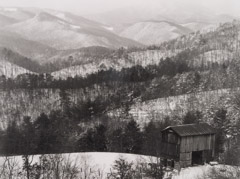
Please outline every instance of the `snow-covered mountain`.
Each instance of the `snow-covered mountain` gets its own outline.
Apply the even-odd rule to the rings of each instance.
[[[110,27],[102,24],[71,13],[47,9],[33,8],[0,8],[0,47],[7,48],[33,60],[43,63],[48,62],[52,60],[61,59],[74,51],[83,47],[99,46],[113,48],[136,46],[144,46],[141,44],[133,40],[118,36],[109,30]]]
[[[83,47],[96,46],[101,46],[109,48],[114,48],[134,46],[142,46],[142,44],[158,44],[164,41],[170,40],[197,30],[203,30],[215,27],[216,23],[232,19],[231,15],[217,15],[208,10],[201,7],[195,8],[185,11],[187,7],[183,5],[173,5],[175,6],[164,5],[163,7],[145,8],[124,8],[96,15],[87,16],[90,20],[80,16],[71,13],[47,9],[33,8],[0,8],[0,46],[10,49],[24,56],[42,63],[63,58],[67,59],[68,54],[73,54],[73,50],[79,49]],[[182,9],[176,11],[176,8]]]
[[[18,21],[21,21],[26,20],[33,17],[35,14],[37,10],[37,8],[30,8],[26,9],[24,8],[8,7],[0,7],[0,14],[1,14],[10,18],[14,19]]]
[[[4,15],[0,14],[0,27],[2,27],[13,24],[17,22],[17,20],[10,17],[8,17]]]
[[[94,14],[87,15],[88,18],[102,23],[110,26],[115,33],[119,34],[123,31],[127,29],[133,24],[140,23],[144,21],[149,21],[153,20],[158,21],[166,21],[174,23],[179,25],[188,24],[192,24],[192,26],[184,26],[189,28],[193,31],[201,30],[202,28],[206,28],[210,25],[219,25],[217,24],[231,21],[236,18],[230,15],[216,13],[209,9],[203,6],[190,3],[186,3],[175,1],[174,3],[170,1],[160,1],[153,7],[146,7],[138,6],[121,8],[106,12],[102,13]]]
[[[24,38],[19,34],[12,32],[11,32],[4,30],[0,30],[0,47],[10,49],[26,57],[30,58],[34,60],[38,60],[40,62],[46,60],[53,55],[57,53],[57,50],[48,46],[32,40],[28,40]]]
[[[185,23],[193,20],[198,22],[205,21],[212,21],[218,17],[218,19],[222,18],[226,18],[226,15],[220,15],[209,9],[207,7],[192,3],[186,3],[177,1],[173,2],[169,1],[160,1],[154,6],[138,6],[140,5],[124,7],[105,12],[101,13],[87,15],[88,18],[107,24],[126,23],[135,23],[140,21],[152,19],[159,20],[166,20],[173,21],[177,23]],[[228,17],[233,18],[229,14]]]
[[[33,18],[9,26],[5,28],[5,30],[17,33],[21,35],[28,40],[36,41],[54,48],[59,50],[76,49],[83,47],[94,46],[103,46],[108,47],[115,48],[123,46],[127,47],[128,46],[136,46],[140,44],[131,40],[124,38],[118,36],[107,31],[99,30],[91,25],[89,22],[87,27],[86,23],[79,23],[69,22],[56,16],[50,14],[45,12],[41,12]]]
[[[197,22],[189,22],[191,23],[180,24],[183,26],[189,29],[190,29],[195,32],[196,31],[208,30],[209,29],[216,28],[217,25],[211,23]]]
[[[158,44],[159,44],[165,41],[171,40],[180,36],[183,35],[190,34],[188,33],[193,32],[189,28],[173,23],[166,21],[145,21],[143,22],[139,22],[132,25],[127,28],[122,32],[120,34],[121,36],[132,39],[147,45]]]

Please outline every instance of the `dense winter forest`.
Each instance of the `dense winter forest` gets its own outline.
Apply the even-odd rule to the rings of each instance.
[[[174,170],[173,164],[162,156],[163,145],[162,130],[169,126],[188,124],[208,123],[216,133],[215,137],[214,159],[219,165],[215,167],[208,165],[203,166],[207,171],[197,178],[238,179],[240,174],[240,137],[240,20],[229,21],[227,16],[223,16],[227,21],[219,24],[220,20],[207,21],[202,18],[203,22],[196,21],[177,22],[175,15],[175,22],[170,22],[173,18],[167,14],[157,16],[162,21],[148,20],[139,20],[135,23],[129,22],[120,23],[116,22],[108,26],[104,22],[89,20],[73,14],[55,11],[26,8],[27,9],[0,9],[0,35],[0,156],[0,178],[16,178],[39,179],[44,178],[65,179],[105,179],[129,179],[152,178],[157,179],[170,178],[174,171],[177,177],[181,169]],[[104,174],[104,169],[90,161],[88,154],[93,157],[100,158],[101,162],[112,161],[106,166],[109,172]],[[193,166],[184,171],[194,170],[188,173],[197,173]],[[129,162],[126,158],[132,158],[135,162]],[[126,14],[120,12],[122,20]],[[195,179],[191,174],[188,178]],[[206,17],[202,13],[199,17]],[[116,158],[120,154],[124,157]],[[141,11],[140,16],[146,12]],[[81,156],[79,161],[76,156]],[[143,161],[135,156],[141,157]]]
[[[236,21],[223,24],[214,30],[204,33],[196,32],[156,46],[151,46],[144,48],[138,48],[111,50],[102,47],[84,48],[76,52],[67,54],[66,58],[55,62],[40,64],[3,47],[1,55],[5,62],[14,64],[28,70],[30,72],[14,76],[14,71],[3,74],[0,78],[1,97],[0,106],[1,110],[0,114],[2,127],[0,135],[1,146],[0,151],[1,155],[20,155],[81,152],[112,152],[129,153],[159,156],[161,152],[161,130],[170,125],[206,122],[211,124],[217,131],[216,144],[216,160],[227,164],[240,165],[239,155],[240,131],[240,93],[236,90],[240,88],[239,39],[240,22]],[[87,59],[83,63],[82,58]]]

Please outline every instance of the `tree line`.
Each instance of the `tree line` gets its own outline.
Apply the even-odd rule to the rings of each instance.
[[[125,118],[115,121],[103,114],[97,122],[95,114],[86,114],[91,116],[93,121],[83,121],[75,119],[76,115],[74,115],[70,109],[65,109],[65,111],[53,111],[48,115],[43,113],[35,120],[33,120],[29,117],[24,117],[24,121],[19,124],[14,120],[9,123],[7,129],[1,132],[0,137],[1,144],[0,153],[3,155],[24,155],[43,154],[60,153],[83,152],[112,152],[138,154],[157,156],[161,156],[161,143],[162,139],[161,132],[165,127],[172,125],[198,123],[203,121],[201,112],[197,111],[191,111],[189,112],[177,121],[175,121],[167,117],[160,121],[152,121],[145,125],[141,126],[129,116],[125,116]],[[227,113],[225,109],[218,109],[214,115],[212,125],[216,130],[216,148],[215,146],[216,159],[224,163],[234,165],[232,164],[238,165],[240,162],[236,156],[240,152],[239,148],[240,136],[240,121],[234,126],[226,116]]]
[[[110,69],[105,71],[102,70],[94,74],[91,74],[86,77],[77,76],[75,77],[68,77],[67,79],[63,79],[59,78],[59,79],[54,78],[51,74],[24,74],[18,75],[15,79],[7,78],[3,75],[0,78],[0,87],[3,89],[8,89],[25,88],[29,89],[40,88],[70,88],[68,89],[77,88],[81,88],[95,84],[98,84],[115,81],[128,83],[149,81],[156,77],[169,76],[173,77],[178,73],[182,73],[191,71],[187,61],[183,59],[176,60],[169,58],[160,61],[158,65],[150,65],[145,68],[139,65],[128,68],[123,68],[120,72],[114,69]]]

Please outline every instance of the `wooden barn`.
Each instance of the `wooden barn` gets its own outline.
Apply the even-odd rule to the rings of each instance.
[[[209,125],[205,123],[200,123],[198,124],[191,124],[174,126],[170,126],[166,128],[162,131],[162,148],[161,152],[163,157],[167,159],[171,159],[174,163],[175,166],[186,167],[197,164],[202,164],[209,161],[213,159],[214,155],[215,139],[215,130]]]

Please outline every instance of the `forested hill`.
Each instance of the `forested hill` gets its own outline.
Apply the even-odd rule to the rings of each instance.
[[[135,48],[127,49],[121,48],[117,50],[112,50],[102,47],[90,47],[73,50],[61,51],[44,60],[41,64],[28,58],[22,56],[13,51],[3,48],[0,53],[3,58],[8,61],[31,71],[40,73],[45,72],[54,72],[51,74],[57,78],[75,77],[75,75],[84,76],[93,73],[95,73],[99,70],[107,70],[111,68],[119,70],[137,65],[145,66],[158,64],[160,61],[169,57],[175,56],[181,52],[192,53],[192,57],[188,61],[189,65],[194,66],[207,66],[218,63],[221,64],[224,62],[230,61],[238,58],[239,38],[239,33],[240,25],[239,21],[232,21],[234,22],[221,24],[220,26],[215,29],[210,29],[207,31],[200,31],[185,35],[171,41],[165,42],[158,46],[151,46],[144,48]]]
[[[111,50],[101,47],[91,47],[82,49],[78,51],[77,56],[69,56],[66,62],[54,62],[45,66],[41,65],[4,48],[2,50],[1,57],[5,62],[19,66],[21,65],[21,69],[27,68],[31,70],[26,74],[23,70],[19,75],[11,76],[6,75],[4,69],[0,81],[0,89],[5,90],[12,89],[11,95],[17,96],[18,91],[22,91],[23,99],[26,92],[30,90],[34,93],[39,89],[52,91],[76,89],[84,92],[82,98],[89,98],[90,102],[94,100],[93,95],[101,99],[111,95],[113,99],[119,99],[124,92],[127,97],[133,95],[132,99],[125,97],[122,98],[123,104],[119,105],[121,102],[113,108],[118,108],[131,105],[137,101],[142,102],[155,99],[206,91],[225,89],[238,88],[240,79],[239,72],[239,36],[240,24],[237,20],[232,22],[223,24],[214,30],[207,32],[196,32],[162,44],[159,46],[153,46],[143,49],[127,49]],[[31,71],[52,70],[44,68],[49,66],[56,69],[65,68],[50,74],[45,74],[31,73]],[[30,106],[26,105],[26,110],[21,110],[21,106],[15,105],[13,100],[11,105],[14,105],[26,114],[31,114]],[[47,98],[40,93],[38,98]],[[47,112],[39,107],[39,112]],[[9,114],[4,112],[5,120]],[[48,102],[51,107],[52,100],[51,99]],[[92,90],[87,92],[88,88]],[[113,91],[108,94],[107,91]],[[71,66],[66,68],[63,66]],[[106,89],[102,91],[98,89]],[[2,108],[7,110],[9,108]]]
[[[89,67],[94,69],[96,67],[105,66],[105,69],[113,68],[116,66],[117,69],[137,65],[145,66],[150,65],[158,64],[161,59],[165,59],[167,57],[171,57],[177,54],[186,52],[185,54],[193,53],[191,58],[188,61],[189,65],[194,67],[199,66],[206,66],[213,65],[217,63],[220,64],[227,63],[232,60],[236,60],[239,56],[238,47],[239,49],[239,35],[240,25],[239,21],[233,21],[233,22],[220,25],[218,28],[214,29],[204,32],[196,32],[189,35],[185,35],[181,37],[174,40],[163,43],[159,46],[152,46],[142,49],[118,50],[118,52],[115,61],[111,58],[105,57],[101,58],[96,61],[84,64],[86,66],[77,66],[64,69],[53,73],[53,75],[58,76],[64,75],[64,77],[69,76],[73,77],[75,75],[84,75],[87,73],[91,73],[91,69],[89,72]]]
[[[231,139],[231,147],[236,147],[240,138],[240,121],[239,117],[240,111],[239,93],[240,83],[239,38],[240,22],[235,21],[230,23],[224,23],[214,30],[206,32],[196,32],[156,46],[151,46],[144,48],[111,50],[100,47],[92,47],[62,53],[61,60],[57,58],[44,64],[39,64],[3,47],[0,61],[20,68],[13,68],[14,76],[0,68],[1,75],[0,80],[0,119],[2,130],[0,134],[0,140],[5,142],[0,152],[19,154],[31,151],[23,151],[22,143],[17,142],[27,140],[30,133],[34,134],[32,143],[39,148],[31,148],[32,153],[87,151],[108,151],[149,154],[156,155],[156,142],[161,143],[160,130],[169,125],[207,122],[215,127],[218,131],[218,143],[221,147],[217,153],[224,151],[224,144]],[[119,143],[120,137],[134,136],[125,142]],[[132,141],[136,142],[136,146],[132,147]],[[111,138],[115,135],[119,138]],[[25,73],[24,69],[29,69]]]

